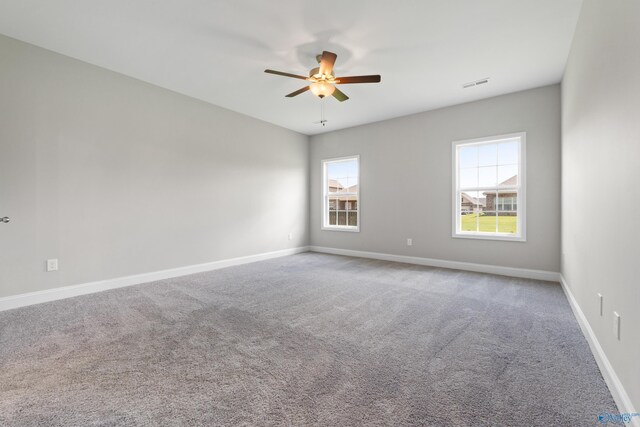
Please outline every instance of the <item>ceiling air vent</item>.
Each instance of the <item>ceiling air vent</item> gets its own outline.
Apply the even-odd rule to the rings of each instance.
[[[466,83],[461,86],[464,88],[468,88],[484,84],[488,83],[489,79],[490,78],[485,78],[471,82]]]

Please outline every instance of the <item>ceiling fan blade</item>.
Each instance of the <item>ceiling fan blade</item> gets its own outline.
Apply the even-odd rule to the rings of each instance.
[[[349,99],[349,97],[337,88],[335,88],[335,89],[332,95],[333,95],[334,98],[341,102],[345,101]]]
[[[266,73],[283,76],[306,80],[308,79],[307,77],[278,71],[267,69],[263,71]]]
[[[288,97],[294,97],[309,90],[309,86],[306,86],[302,88],[287,95],[285,96]]]
[[[336,84],[342,84],[365,83],[378,83],[382,80],[380,75],[366,75],[364,76],[357,76],[337,77],[336,80],[337,80]]]
[[[327,51],[323,51],[320,62],[319,73],[329,75],[332,73],[333,69],[337,56],[335,53]]]

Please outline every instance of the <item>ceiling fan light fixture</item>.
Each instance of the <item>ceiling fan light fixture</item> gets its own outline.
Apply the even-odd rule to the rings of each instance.
[[[322,98],[326,96],[331,96],[334,92],[336,87],[331,84],[323,81],[313,83],[309,86],[312,93],[318,97]]]
[[[320,98],[324,98],[328,96],[332,96],[340,102],[346,101],[350,98],[334,85],[341,84],[380,83],[381,79],[380,75],[349,76],[336,78],[333,69],[337,56],[334,52],[324,51],[317,58],[319,66],[310,70],[308,77],[300,75],[267,69],[266,68],[265,73],[273,74],[287,77],[305,80],[311,84],[286,95],[287,98],[293,98],[307,91],[311,91],[316,96]]]

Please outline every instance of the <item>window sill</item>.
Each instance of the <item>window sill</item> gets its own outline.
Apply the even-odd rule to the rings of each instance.
[[[483,233],[455,233],[451,236],[454,238],[468,239],[483,240],[508,241],[515,242],[526,242],[526,237],[522,236],[515,236],[504,234],[505,235],[498,234],[494,234],[490,235]]]
[[[352,232],[359,232],[359,227],[349,226],[323,226],[322,225],[321,230],[326,231],[333,231]]]

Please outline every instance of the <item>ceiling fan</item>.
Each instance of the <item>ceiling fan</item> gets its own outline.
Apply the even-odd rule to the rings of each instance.
[[[294,97],[309,90],[315,95],[321,98],[331,95],[342,103],[350,98],[334,86],[340,84],[369,83],[378,83],[382,80],[380,75],[351,76],[345,77],[335,77],[333,71],[333,67],[337,57],[335,53],[327,51],[323,51],[321,55],[315,56],[320,66],[310,70],[309,77],[267,69],[266,68],[265,73],[278,75],[305,80],[311,82],[311,84],[289,94],[285,97]]]

